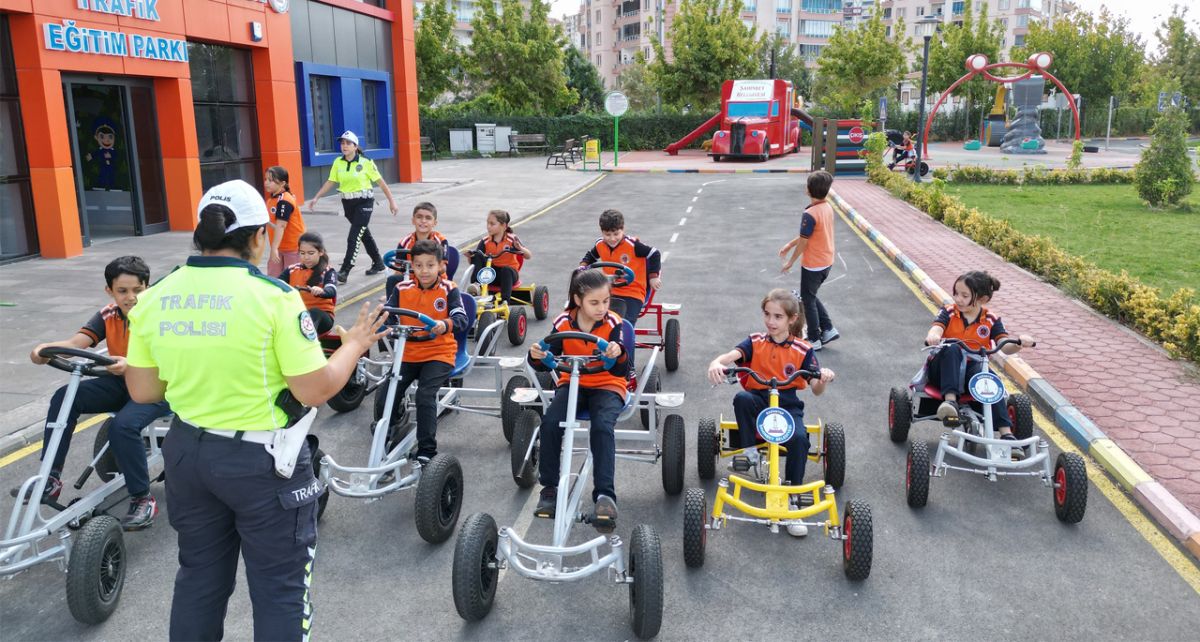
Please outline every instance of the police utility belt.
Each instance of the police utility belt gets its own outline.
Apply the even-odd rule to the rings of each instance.
[[[291,479],[301,450],[306,442],[306,438],[317,415],[317,408],[308,408],[299,403],[286,387],[276,399],[276,404],[288,414],[289,424],[284,429],[253,431],[240,431],[204,428],[183,420],[176,415],[175,421],[202,431],[207,434],[234,440],[261,444],[274,460],[274,470],[277,476],[284,479]]]
[[[341,198],[343,200],[351,200],[365,198],[374,198],[373,188],[364,190],[349,192],[340,192]]]

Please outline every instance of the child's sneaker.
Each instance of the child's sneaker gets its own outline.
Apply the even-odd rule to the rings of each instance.
[[[593,525],[598,532],[605,534],[611,533],[615,530],[617,518],[617,508],[615,500],[605,495],[600,495],[595,502],[594,513],[592,521]]]
[[[823,343],[821,339],[816,339],[818,340],[810,341],[809,343],[813,351],[820,351],[823,347]]]
[[[808,533],[808,527],[803,524],[794,523],[787,526],[787,532],[794,537],[805,537]],[[799,510],[800,508],[799,501],[797,496],[792,496],[789,500],[789,504],[790,510]]]
[[[158,512],[155,498],[149,494],[144,496],[131,499],[128,511],[121,523],[124,531],[138,531],[152,526]]]
[[[1014,461],[1019,461],[1024,459],[1025,455],[1024,448],[1015,446],[1011,448],[1011,459]],[[1016,437],[1011,433],[1008,433],[1000,435],[1000,439],[1006,441],[1016,441]]]
[[[836,328],[830,328],[832,329],[823,332],[821,336],[820,342],[823,344],[827,344],[839,338],[840,334]]]
[[[947,400],[942,402],[937,409],[937,417],[944,425],[951,426],[956,426],[959,422],[959,416],[958,407],[956,402]]]
[[[468,284],[466,290],[468,294],[474,297],[478,297],[481,292],[480,286],[476,283]]]
[[[61,493],[63,486],[61,480],[56,475],[50,475],[44,488],[41,501],[44,502],[48,500],[57,501]],[[10,490],[10,497],[17,498],[21,488],[17,487]],[[22,499],[22,503],[28,503],[28,495]]]
[[[557,487],[543,487],[540,493],[539,500],[534,512],[534,517],[553,519],[556,513],[557,491]]]

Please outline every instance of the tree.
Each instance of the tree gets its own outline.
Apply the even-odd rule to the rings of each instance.
[[[446,93],[457,94],[461,84],[463,59],[461,48],[453,33],[455,19],[448,9],[448,0],[428,0],[423,7],[415,36],[415,50],[418,84],[418,102],[421,107],[430,106]]]
[[[1139,196],[1154,206],[1177,203],[1191,192],[1195,181],[1187,151],[1187,122],[1182,110],[1173,107],[1166,110],[1156,121],[1151,133],[1151,144],[1143,153],[1135,169],[1135,183]]]
[[[550,24],[547,19],[548,4],[542,0],[530,0],[527,18],[520,0],[499,0],[500,13],[491,2],[480,2],[471,23],[474,31],[467,65],[469,78],[479,89],[486,102],[510,113],[560,115],[578,102],[578,94],[568,86],[564,65],[564,49],[566,43],[560,26]]]
[[[1187,20],[1187,8],[1176,5],[1173,9],[1171,16],[1165,19],[1155,33],[1159,43],[1159,50],[1153,61],[1156,77],[1173,81],[1180,91],[1194,103],[1200,102],[1200,36],[1190,30]],[[1154,100],[1158,100],[1155,92]]]
[[[764,38],[758,52],[758,75],[762,78],[770,78],[772,52],[774,52],[775,72],[774,77],[791,81],[797,94],[808,99],[811,95],[812,75],[806,66],[803,58],[799,55],[796,45],[778,33]]]
[[[567,46],[564,52],[564,62],[567,79],[567,87],[577,92],[579,96],[579,102],[575,111],[593,111],[602,108],[605,93],[602,81],[598,72],[594,65],[573,46]]]
[[[1129,30],[1129,19],[1115,17],[1103,6],[1098,14],[1081,11],[1075,11],[1057,18],[1051,23],[1031,22],[1024,47],[1014,48],[1012,55],[1013,60],[1025,61],[1032,53],[1049,52],[1055,57],[1050,70],[1069,91],[1083,96],[1083,109],[1106,107],[1109,96],[1126,94],[1137,77],[1145,60],[1144,46],[1139,37]]]
[[[943,91],[959,78],[966,73],[965,60],[973,54],[984,54],[990,62],[998,62],[1001,43],[1001,30],[988,16],[986,3],[977,19],[973,14],[972,3],[966,2],[961,23],[946,26],[940,34],[936,34],[931,41],[928,74],[928,85],[932,91]],[[981,77],[977,77],[956,88],[954,95],[966,99],[968,119],[971,109],[978,109],[992,102],[989,98],[995,91],[996,85]]]
[[[877,93],[899,81],[906,71],[905,54],[911,47],[911,41],[904,36],[904,20],[897,20],[893,28],[893,36],[887,36],[887,29],[882,20],[882,12],[877,6],[868,21],[849,27],[838,24],[818,59],[817,93],[821,96],[819,102],[836,113],[850,114],[857,113],[858,106],[864,98],[874,98]]]
[[[625,67],[620,74],[617,80],[617,86],[628,98],[631,111],[647,111],[655,107],[658,99],[658,90],[650,81],[649,69],[643,53],[639,51],[635,56],[634,63]]]
[[[697,110],[714,110],[719,102],[721,86],[725,80],[751,77],[758,72],[756,57],[761,42],[755,27],[747,27],[741,20],[742,0],[681,0],[670,30],[673,60],[669,62],[662,42],[654,41],[655,59],[649,66],[651,82],[660,88],[663,101],[679,106],[690,104]]]

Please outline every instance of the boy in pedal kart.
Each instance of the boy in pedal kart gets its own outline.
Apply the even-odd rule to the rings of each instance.
[[[902,164],[906,161],[915,157],[914,144],[912,138],[912,132],[904,131],[901,142],[897,145],[894,145],[892,162],[888,164],[888,169],[891,170],[898,164]]]
[[[141,432],[146,425],[170,412],[167,403],[141,404],[132,401],[123,377],[129,334],[128,314],[149,284],[150,270],[139,256],[122,256],[110,262],[105,269],[106,293],[114,300],[92,316],[70,339],[40,344],[29,355],[34,364],[46,364],[49,360],[38,355],[45,347],[93,348],[103,341],[107,343],[108,353],[117,363],[107,368],[113,375],[81,380],[79,384],[42,498],[56,501],[62,490],[61,476],[70,444],[79,416],[84,413],[116,412],[108,436],[109,444],[131,497],[127,513],[122,520],[122,528],[128,532],[151,527],[158,511],[155,498],[149,493],[149,472]],[[62,386],[53,394],[48,412],[43,445],[43,455],[53,433],[49,426],[58,416],[68,387]]]

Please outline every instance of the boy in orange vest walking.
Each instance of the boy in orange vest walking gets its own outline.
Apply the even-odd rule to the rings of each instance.
[[[813,350],[821,350],[824,346],[840,337],[824,306],[817,296],[818,290],[830,273],[835,258],[834,221],[832,206],[825,200],[832,185],[833,176],[825,171],[817,171],[809,175],[807,182],[807,191],[812,201],[803,214],[799,235],[778,251],[781,258],[791,255],[783,265],[782,272],[787,273],[798,259],[802,267],[800,293],[807,323],[806,338]]]

